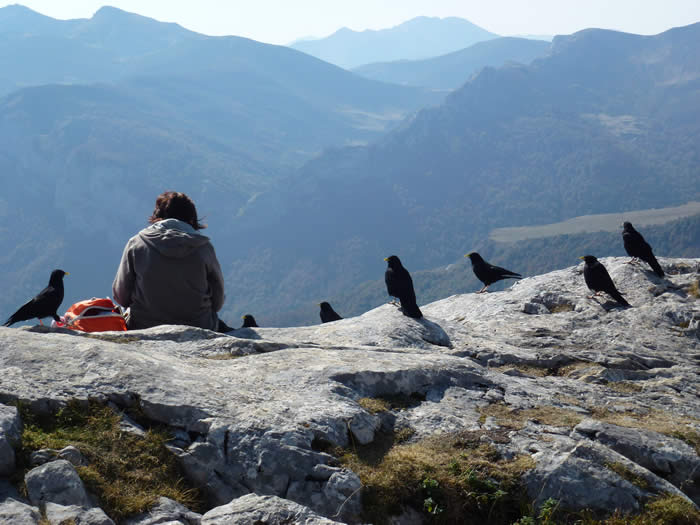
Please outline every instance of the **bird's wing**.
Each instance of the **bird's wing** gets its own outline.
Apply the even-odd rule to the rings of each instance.
[[[594,272],[594,278],[599,290],[608,292],[612,290],[617,291],[615,285],[606,268],[601,264],[599,263],[593,268]]]
[[[391,269],[387,269],[385,273],[385,282],[387,287],[387,291],[390,296],[395,297],[399,297],[400,293],[400,290],[398,286],[396,273]]]
[[[500,276],[506,276],[521,277],[521,274],[516,273],[501,267],[490,265],[489,265],[491,270],[496,273]]]

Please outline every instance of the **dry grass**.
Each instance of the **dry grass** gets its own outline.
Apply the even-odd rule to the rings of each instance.
[[[508,440],[504,436],[486,432],[466,432],[452,435],[443,435],[408,444],[376,443],[350,450],[336,451],[341,464],[357,473],[365,486],[363,501],[365,521],[377,524],[385,523],[390,516],[400,513],[403,506],[412,505],[428,519],[448,523],[510,523],[521,515],[525,495],[519,483],[522,474],[535,466],[530,456],[518,456],[511,460],[504,460],[494,446],[482,443],[480,437],[486,433],[496,440]]]
[[[403,410],[415,407],[425,400],[425,396],[419,393],[413,393],[411,394],[397,394],[378,396],[375,398],[361,398],[357,401],[360,406],[367,411],[374,414],[394,410]]]
[[[699,420],[686,416],[677,416],[661,410],[649,410],[643,413],[629,411],[623,412],[612,412],[604,408],[594,408],[592,412],[595,419],[620,426],[631,428],[650,430],[682,440],[694,448],[700,456],[700,434],[689,425],[693,422],[697,424]]]
[[[567,377],[573,372],[584,368],[588,368],[595,365],[589,362],[578,361],[564,366],[550,368],[537,366],[529,364],[511,363],[490,369],[498,372],[503,373],[509,370],[515,369],[527,375],[535,377],[548,377],[552,376]]]
[[[517,370],[529,376],[538,377],[545,377],[551,375],[549,372],[549,369],[542,367],[538,367],[529,365],[515,364],[509,364],[501,366],[491,368],[491,370],[501,373],[504,373],[510,370]]]
[[[626,466],[624,464],[617,462],[612,463],[605,463],[605,466],[610,470],[614,472],[624,479],[644,490],[648,489],[648,482],[642,477],[636,474]]]
[[[688,294],[696,299],[700,299],[700,280],[695,280],[695,281],[691,283],[688,290]]]
[[[544,406],[528,409],[513,409],[502,403],[494,403],[479,409],[480,415],[479,423],[484,423],[487,417],[493,417],[498,425],[504,428],[517,430],[523,428],[528,420],[532,420],[542,424],[553,426],[573,428],[584,419],[583,415],[575,411],[569,409],[552,406]]]
[[[652,501],[648,503],[640,514],[636,515],[624,515],[620,513],[616,513],[611,517],[602,521],[585,520],[581,522],[586,525],[697,525],[700,521],[700,511],[691,503],[679,496],[673,495],[667,495]]]
[[[241,355],[225,354],[213,354],[215,355],[210,355],[204,356],[205,359],[212,360],[231,360],[236,359],[242,357]]]
[[[170,437],[164,430],[150,429],[143,438],[121,431],[119,427],[120,417],[111,408],[91,402],[87,407],[70,404],[51,417],[38,418],[20,406],[25,426],[22,437],[22,447],[18,454],[22,477],[28,468],[30,452],[43,448],[60,449],[68,445],[76,446],[88,461],[88,466],[76,468],[87,489],[99,497],[101,507],[109,516],[118,521],[127,516],[146,511],[161,495],[173,499],[192,509],[203,508],[197,490],[186,485],[179,471],[175,458],[164,446]]]
[[[580,370],[588,368],[595,368],[597,372],[605,368],[595,363],[589,362],[580,361],[561,367],[558,371],[558,375],[562,377],[569,377],[573,373]]]
[[[560,304],[556,305],[549,309],[552,314],[568,312],[573,311],[575,307],[573,304],[565,303]]]
[[[389,411],[392,408],[389,402],[385,400],[376,398],[369,398],[365,397],[358,400],[357,402],[363,409],[372,414]]]
[[[610,389],[622,393],[636,393],[641,392],[644,390],[642,386],[636,383],[629,381],[618,381],[616,382],[612,382],[605,385]]]

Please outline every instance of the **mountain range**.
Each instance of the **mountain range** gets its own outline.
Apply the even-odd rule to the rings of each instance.
[[[147,222],[156,195],[169,188],[190,193],[204,218],[226,276],[225,320],[233,325],[240,314],[251,313],[268,325],[318,322],[317,302],[347,296],[356,309],[363,303],[351,298],[353,289],[382,276],[387,255],[398,254],[408,269],[417,272],[451,264],[483,243],[493,228],[551,223],[575,216],[676,205],[700,199],[698,147],[700,97],[699,24],[648,37],[593,29],[555,38],[549,51],[530,63],[484,68],[445,98],[432,90],[373,81],[291,49],[234,37],[209,37],[111,8],[103,8],[88,20],[56,21],[14,5],[0,10],[0,60],[4,95],[0,102],[0,262],[0,312],[8,314],[43,287],[55,266],[67,270],[65,305],[87,297],[108,295],[124,242]],[[356,314],[340,305],[333,305],[344,315]]]
[[[279,210],[275,228],[260,227],[255,235],[266,243],[250,244],[229,269],[236,297],[276,297],[274,302],[259,303],[269,311],[342,295],[364,280],[380,277],[384,269],[383,258],[396,253],[411,272],[451,264],[484,240],[493,228],[551,223],[580,215],[615,212],[683,204],[700,196],[697,138],[700,134],[700,62],[693,50],[700,46],[700,23],[648,37],[598,29],[555,38],[549,55],[530,64],[485,69],[448,97],[442,106],[424,110],[371,146],[330,150],[309,163],[290,179],[285,196],[275,196],[277,207],[260,199],[258,205]],[[267,276],[262,289],[242,278],[249,270],[244,261],[256,260],[255,271]],[[275,257],[264,257],[271,245],[275,247]]]
[[[511,62],[528,64],[536,58],[546,55],[550,48],[550,43],[540,40],[531,40],[523,38],[502,37],[476,43],[465,49],[436,57],[420,60],[405,60],[389,62],[371,63],[352,70],[357,73],[368,78],[396,84],[426,87],[441,90],[451,90],[460,87],[474,74],[484,67],[499,67]]]
[[[475,43],[499,37],[497,35],[475,25],[467,20],[455,17],[440,18],[434,17],[416,17],[390,29],[355,31],[344,27],[326,38],[301,40],[291,44],[293,48],[344,68],[349,69],[370,63],[422,59],[439,56],[468,47]]]
[[[68,298],[108,294],[114,262],[128,236],[142,226],[156,195],[168,188],[180,188],[201,203],[210,221],[225,229],[261,193],[276,187],[280,179],[331,145],[366,143],[380,136],[407,114],[442,98],[427,90],[397,86],[369,80],[291,49],[236,37],[210,37],[113,8],[101,8],[91,19],[58,21],[17,5],[0,9],[0,63],[3,72],[0,81],[0,174],[3,190],[0,200],[0,255],[8,279],[0,308],[3,312],[28,297],[46,278],[31,265],[44,268],[47,260],[83,269],[79,287],[75,282]],[[95,256],[106,268],[95,270],[93,255],[85,256],[92,240],[104,244]]]

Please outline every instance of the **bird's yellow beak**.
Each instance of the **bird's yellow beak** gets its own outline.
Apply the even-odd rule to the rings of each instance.
[[[70,273],[69,272],[65,272],[64,275],[65,276],[66,275],[70,275]]]
[[[585,258],[584,256],[579,256],[581,257],[577,257],[582,260],[586,259]]]
[[[244,315],[240,317],[242,318],[240,319],[245,319],[245,315]]]
[[[388,258],[384,258],[384,261],[388,261]]]
[[[464,257],[470,257],[468,256],[472,255],[473,252],[471,252],[469,253],[464,255]]]

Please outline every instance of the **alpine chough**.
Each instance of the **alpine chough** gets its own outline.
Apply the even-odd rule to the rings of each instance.
[[[336,313],[329,303],[325,301],[319,304],[320,308],[320,316],[322,323],[332,322],[343,319],[338,313]]]
[[[470,258],[472,265],[473,272],[480,281],[484,283],[484,287],[477,293],[484,293],[490,285],[497,281],[509,278],[520,279],[522,278],[521,274],[516,273],[497,266],[492,265],[487,262],[476,252],[472,252],[464,256]]]
[[[422,317],[422,313],[417,305],[415,293],[411,277],[408,271],[402,265],[400,260],[397,256],[393,255],[384,259],[388,263],[388,267],[385,273],[385,280],[388,294],[399,299],[404,315],[417,319]]]
[[[578,257],[585,261],[584,270],[584,277],[587,287],[596,293],[593,295],[600,295],[601,292],[605,292],[621,305],[628,307],[630,305],[616,288],[608,272],[602,263],[599,262],[596,257],[589,255]]]
[[[8,327],[17,322],[38,318],[41,325],[43,325],[42,319],[46,317],[51,317],[58,322],[60,321],[57,311],[64,298],[64,292],[63,277],[70,274],[59,269],[56,269],[52,271],[48,285],[32,299],[21,307],[14,314],[13,313],[3,325]]]
[[[664,272],[653,253],[651,246],[647,243],[643,237],[633,226],[630,222],[624,222],[622,235],[625,249],[629,256],[633,258],[630,262],[631,264],[637,258],[642,260],[649,264],[655,273],[660,277],[664,277]]]
[[[244,314],[246,315],[242,316],[243,322],[241,328],[247,328],[258,327],[258,325],[253,315],[249,314]]]

